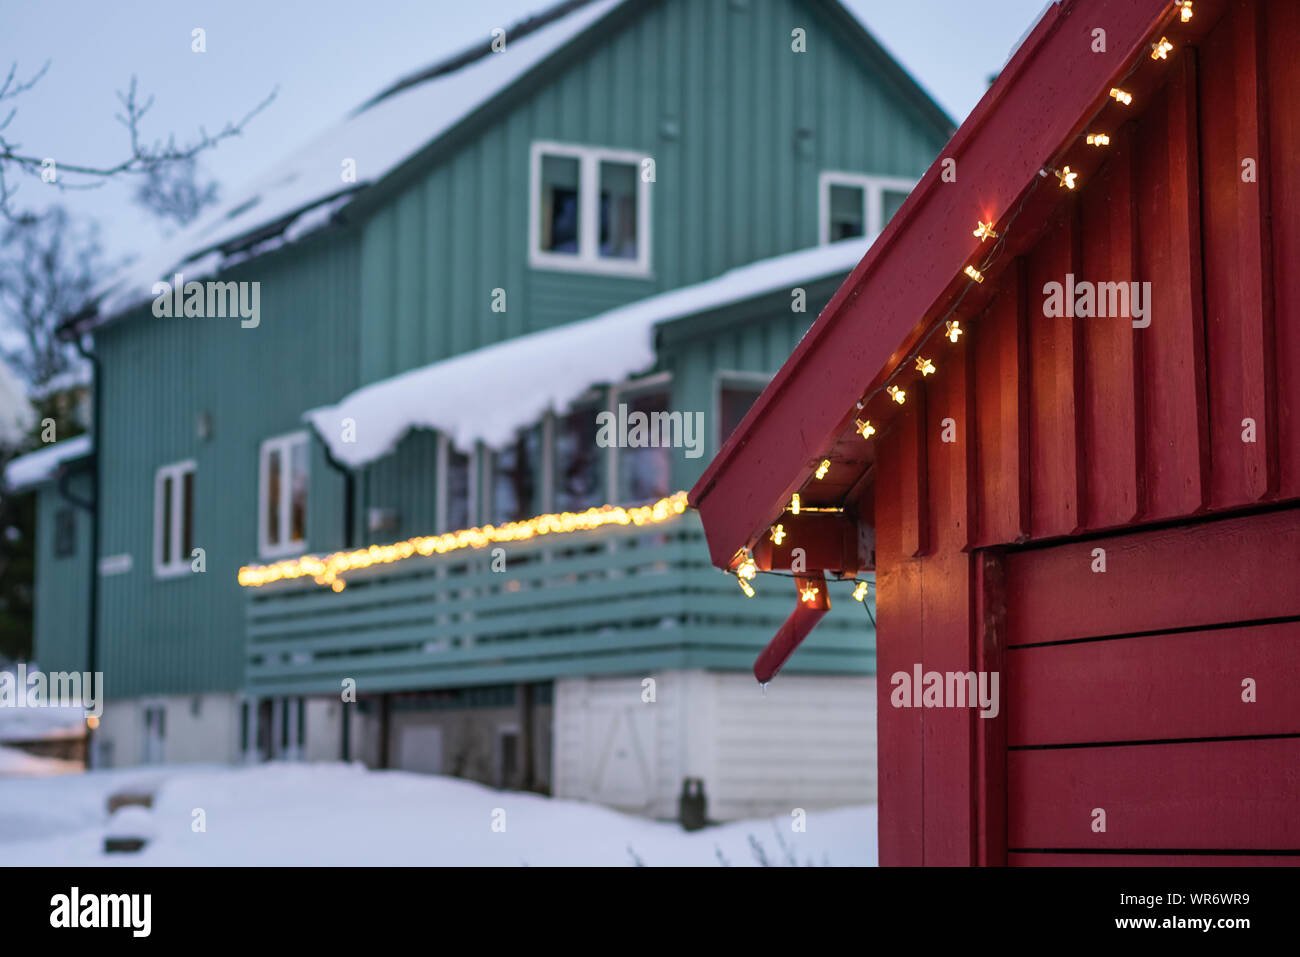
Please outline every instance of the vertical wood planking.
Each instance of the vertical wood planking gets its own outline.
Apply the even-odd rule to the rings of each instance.
[[[1139,342],[1142,332],[1123,319],[1096,320],[1083,322],[1081,349],[1083,353],[1079,407],[1081,425],[1080,456],[1084,471],[1081,507],[1084,525],[1092,530],[1127,524],[1140,514],[1142,498],[1142,384]],[[1091,186],[1097,199],[1084,205],[1082,220],[1084,238],[1081,268],[1090,282],[1128,283],[1137,278],[1134,194],[1134,129],[1130,123],[1112,135],[1113,155]]]
[[[1149,327],[1141,330],[1146,390],[1144,398],[1148,506],[1146,518],[1156,519],[1188,515],[1203,509],[1208,497],[1208,443],[1203,332],[1195,51],[1187,48],[1167,66],[1174,74],[1139,124],[1137,140],[1140,280],[1151,283]]]
[[[901,455],[898,431],[879,437],[878,450],[879,472],[876,486],[877,610],[877,733],[879,862],[882,866],[920,865],[924,858],[924,788],[922,754],[922,726],[920,709],[886,707],[893,689],[889,676],[900,670],[910,674],[913,664],[921,660],[922,648],[920,563],[905,554],[903,540],[904,511],[901,490],[904,482],[916,483]]]
[[[998,866],[1007,864],[1006,746],[1009,708],[1015,704],[1007,693],[1005,571],[1002,557],[985,550],[975,554],[974,613],[975,628],[974,665],[977,671],[999,675],[1000,707],[997,716],[975,719],[976,765],[976,863],[981,866]]]
[[[1026,322],[1029,341],[1030,400],[1028,410],[1030,434],[1030,532],[1035,538],[1066,535],[1080,528],[1079,421],[1076,404],[1081,353],[1078,344],[1081,323],[1104,320],[1044,316],[1045,286],[1051,282],[1066,288],[1068,273],[1080,281],[1077,250],[1078,208],[1071,196],[1030,259]]]
[[[1296,173],[1296,157],[1300,155],[1300,111],[1293,106],[1300,101],[1300,59],[1295,48],[1295,38],[1300,35],[1300,5],[1286,0],[1273,0],[1265,6],[1264,82],[1271,107],[1263,114],[1267,123],[1267,153],[1258,157],[1260,180],[1267,181],[1271,218],[1271,238],[1274,263],[1275,367],[1278,371],[1278,440],[1280,493],[1285,497],[1300,496],[1300,373],[1300,293],[1300,203],[1300,177]]]
[[[901,531],[901,545],[904,556],[919,556],[928,549],[928,504],[925,424],[926,390],[920,382],[907,387],[907,403],[898,416],[895,447],[903,465],[902,482],[899,492]]]
[[[1259,71],[1258,6],[1237,0],[1222,26],[1206,39],[1205,61],[1223,64],[1225,69],[1201,76],[1205,283],[1212,506],[1231,506],[1257,501],[1277,488],[1276,406],[1270,246],[1266,222],[1268,179],[1261,176],[1257,182],[1243,182],[1243,159],[1262,157],[1262,100]],[[1248,419],[1254,422],[1255,440],[1248,442],[1242,437]]]
[[[976,468],[974,490],[976,518],[975,545],[1000,544],[1023,540],[1028,534],[1029,481],[1028,464],[1027,360],[1023,337],[1024,264],[1020,259],[1007,269],[1004,285],[971,330],[977,375],[975,386]]]

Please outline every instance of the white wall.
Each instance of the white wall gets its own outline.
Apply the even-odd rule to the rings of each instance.
[[[107,745],[111,752],[109,758],[113,767],[126,767],[140,764],[143,759],[144,729],[144,710],[146,706],[161,706],[164,710],[164,726],[163,759],[165,763],[232,763],[239,758],[240,699],[232,693],[209,693],[205,694],[126,699],[106,702],[95,737],[97,753]]]
[[[675,818],[683,777],[703,778],[711,820],[789,814],[796,806],[807,810],[874,802],[876,795],[875,677],[780,676],[763,691],[750,675],[695,671],[655,674],[655,702],[642,702],[642,678],[577,678],[555,682],[555,796],[590,800],[660,818]]]

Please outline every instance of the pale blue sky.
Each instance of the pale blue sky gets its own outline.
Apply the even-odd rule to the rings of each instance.
[[[550,0],[386,0],[366,4],[345,0],[141,0],[69,0],[56,4],[0,0],[0,68],[16,59],[23,77],[50,59],[50,71],[37,87],[23,96],[7,135],[33,154],[107,163],[121,158],[126,139],[115,120],[116,94],[136,74],[141,88],[156,98],[144,130],[153,138],[174,132],[184,141],[202,124],[212,131],[251,108],[273,87],[280,87],[276,103],[251,123],[242,139],[229,141],[204,157],[204,169],[231,189],[262,171],[399,76],[486,36],[493,26],[508,24],[550,4]],[[846,0],[877,37],[959,122],[969,112],[1019,39],[1044,10],[1046,0]],[[130,204],[131,181],[92,191],[49,195],[101,223],[106,248],[120,258],[160,239],[160,228]],[[24,177],[17,205],[36,205],[41,184]],[[192,27],[207,30],[207,53],[190,52]]]

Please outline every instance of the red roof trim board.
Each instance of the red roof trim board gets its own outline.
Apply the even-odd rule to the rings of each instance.
[[[701,512],[713,564],[728,569],[766,530],[853,425],[859,401],[867,396],[867,412],[885,415],[890,404],[880,391],[898,374],[910,375],[911,352],[942,324],[952,306],[969,293],[978,299],[978,284],[963,274],[966,266],[994,261],[1006,236],[987,254],[972,229],[985,221],[1004,233],[1010,220],[1019,220],[1025,233],[1054,206],[1050,191],[1036,188],[1048,169],[1062,156],[1087,178],[1086,158],[1078,161],[1086,125],[1104,109],[1124,109],[1108,99],[1113,85],[1132,74],[1135,95],[1142,93],[1142,64],[1150,62],[1152,36],[1164,30],[1177,43],[1180,8],[1169,0],[1067,0],[1047,12],[854,272],[847,279],[690,493],[690,503]],[[1197,18],[1207,25],[1216,19],[1223,2],[1197,2]],[[1105,52],[1096,52],[1094,30],[1105,30]]]

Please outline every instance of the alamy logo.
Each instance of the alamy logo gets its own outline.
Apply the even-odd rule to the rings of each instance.
[[[1043,315],[1048,318],[1131,318],[1133,328],[1147,328],[1151,322],[1151,282],[1105,282],[1077,281],[1072,273],[1066,275],[1064,283],[1048,282],[1043,287]]]
[[[620,402],[617,413],[607,410],[597,414],[597,445],[603,448],[683,447],[687,458],[700,458],[703,453],[704,417],[702,412],[672,412],[656,411],[649,413],[637,410],[629,413],[627,405]]]
[[[896,708],[980,708],[980,718],[994,718],[999,712],[999,672],[922,672],[922,666],[917,662],[911,673],[900,671],[891,674],[891,684],[895,686],[890,698],[892,706]]]
[[[73,886],[69,894],[54,895],[51,899],[50,926],[56,928],[130,928],[134,937],[149,937],[151,930],[151,894],[81,894],[78,887]]]
[[[47,674],[38,670],[28,671],[26,663],[19,663],[14,671],[0,671],[0,708],[84,708],[87,716],[100,717],[103,709],[103,672],[52,672]]]
[[[172,282],[157,281],[151,289],[155,297],[152,308],[155,317],[217,318],[240,317],[242,328],[256,328],[260,323],[260,282],[209,281],[205,282],[194,281],[186,282],[182,273],[176,273]]]

